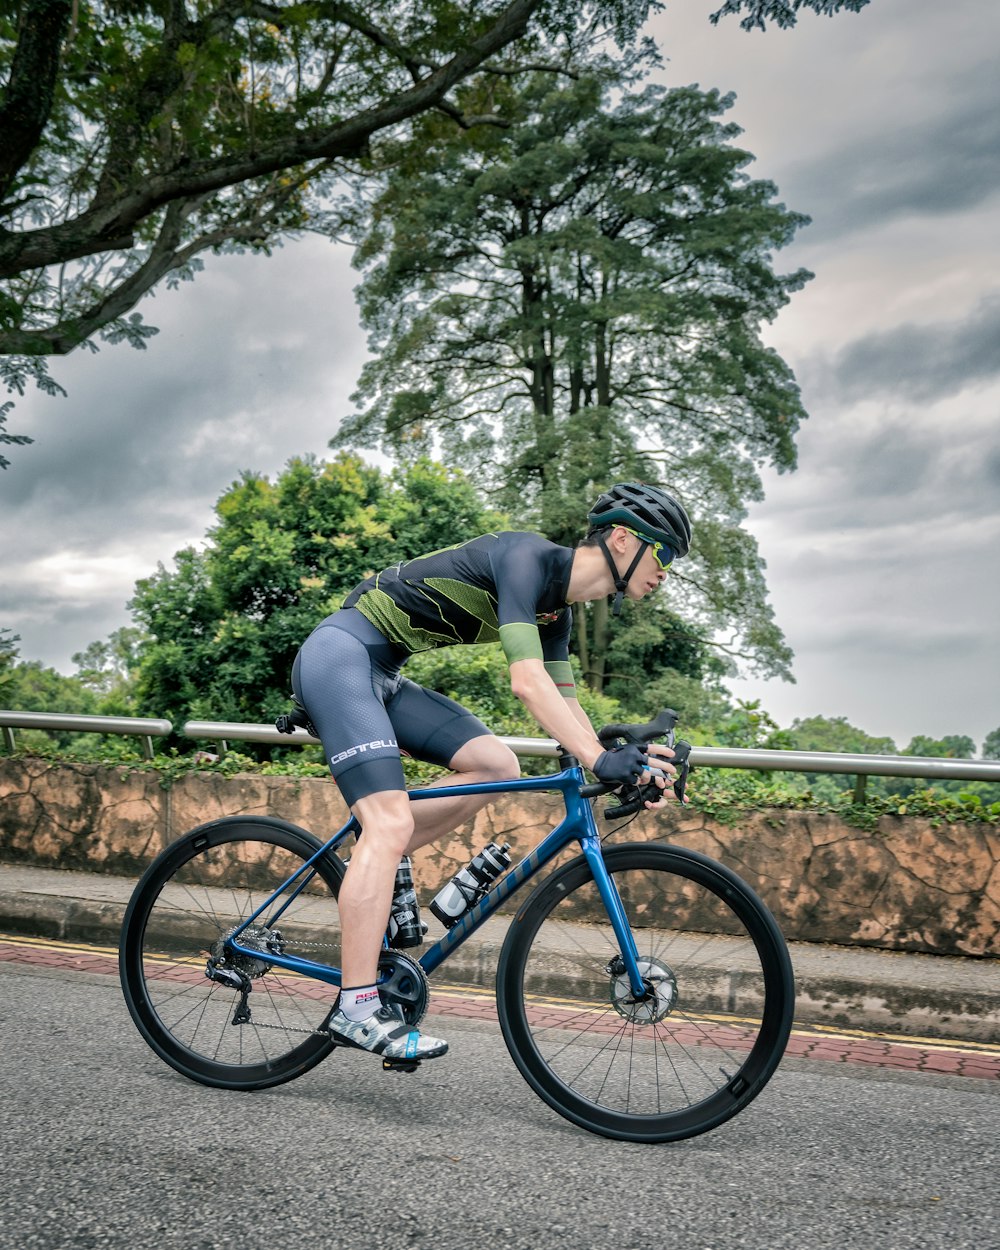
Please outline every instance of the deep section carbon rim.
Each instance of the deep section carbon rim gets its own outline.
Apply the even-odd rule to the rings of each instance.
[[[272,965],[267,956],[273,949],[337,967],[340,961],[340,928],[337,898],[344,865],[334,856],[325,855],[293,888],[271,905],[240,941],[255,950],[254,957],[227,954],[224,940],[315,853],[320,844],[307,832],[268,818],[235,818],[206,824],[181,838],[155,860],[136,888],[123,924],[120,958],[122,984],[129,1010],[143,1037],[163,1059],[185,1075],[209,1085],[248,1090],[278,1084],[306,1072],[328,1054],[333,1044],[320,1032],[336,995],[335,988]],[[212,981],[205,975],[209,960],[251,989],[245,995],[224,980]]]
[[[636,1000],[625,974],[617,944],[588,865],[582,857],[560,870],[529,898],[509,932],[498,970],[498,1001],[505,1040],[518,1067],[536,1092],[561,1114],[590,1131],[634,1141],[667,1141],[689,1137],[716,1127],[743,1108],[761,1090],[781,1059],[791,1026],[795,990],[787,949],[773,918],[755,894],[729,870],[696,852],[659,845],[632,844],[608,849],[605,860],[623,902],[636,942],[647,991]]]

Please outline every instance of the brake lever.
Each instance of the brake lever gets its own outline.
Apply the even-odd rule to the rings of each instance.
[[[679,802],[684,803],[687,779],[691,770],[689,758],[693,745],[683,740],[677,740],[671,745],[674,753],[671,762],[677,771],[677,777],[673,784],[673,791]]]
[[[646,802],[656,802],[663,793],[653,780],[642,787],[624,787],[617,792],[619,797],[627,795],[616,807],[606,807],[603,814],[606,820],[617,820],[634,814],[643,809]],[[683,740],[678,740],[671,744],[674,754],[669,762],[678,771],[672,787],[676,798],[683,804],[686,788],[686,782],[691,770],[689,758],[693,745]],[[663,771],[652,766],[649,770],[653,776],[668,776]]]

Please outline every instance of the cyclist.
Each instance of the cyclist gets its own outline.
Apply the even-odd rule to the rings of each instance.
[[[321,622],[302,646],[292,668],[293,693],[322,742],[330,769],[362,830],[340,890],[343,984],[329,1027],[336,1043],[372,1051],[389,1060],[420,1060],[444,1055],[448,1043],[419,1033],[379,1000],[377,965],[388,922],[396,870],[403,856],[453,830],[489,801],[482,794],[409,803],[399,752],[449,768],[448,786],[519,777],[517,758],[479,719],[456,702],[406,679],[400,670],[413,652],[447,645],[499,641],[508,661],[512,690],[545,731],[604,783],[648,781],[648,753],[668,759],[673,752],[658,744],[604,750],[577,698],[568,653],[573,604],[614,595],[613,613],[618,616],[624,596],[639,601],[663,582],[669,564],[689,550],[691,527],[681,503],[656,486],[622,482],[600,496],[588,515],[590,531],[578,548],[568,549],[527,531],[490,534],[394,566],[366,579],[348,594],[341,609]]]

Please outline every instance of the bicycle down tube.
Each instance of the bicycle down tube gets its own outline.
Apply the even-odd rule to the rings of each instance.
[[[635,942],[614,882],[605,866],[597,826],[589,800],[580,793],[584,780],[582,767],[575,766],[549,776],[409,790],[413,800],[520,792],[561,792],[567,815],[535,848],[493,885],[487,894],[417,960],[426,974],[431,975],[451,953],[498,909],[503,902],[575,840],[580,843],[615,935],[633,993],[639,997],[645,992]],[[311,879],[314,864],[359,828],[353,817],[239,926],[228,942],[234,951],[252,958],[259,956],[259,951],[239,944],[239,935],[252,926],[301,877],[300,883],[267,921],[270,928]],[[340,969],[292,955],[269,951],[267,960],[273,965],[338,986],[342,983]]]

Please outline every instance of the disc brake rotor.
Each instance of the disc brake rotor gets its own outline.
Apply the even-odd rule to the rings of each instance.
[[[664,1019],[677,1007],[678,994],[677,979],[669,966],[657,959],[641,958],[636,962],[646,990],[644,995],[638,998],[634,995],[623,962],[619,958],[608,968],[612,975],[610,986],[610,1000],[617,1013],[629,1021],[639,1024],[649,1024]]]

